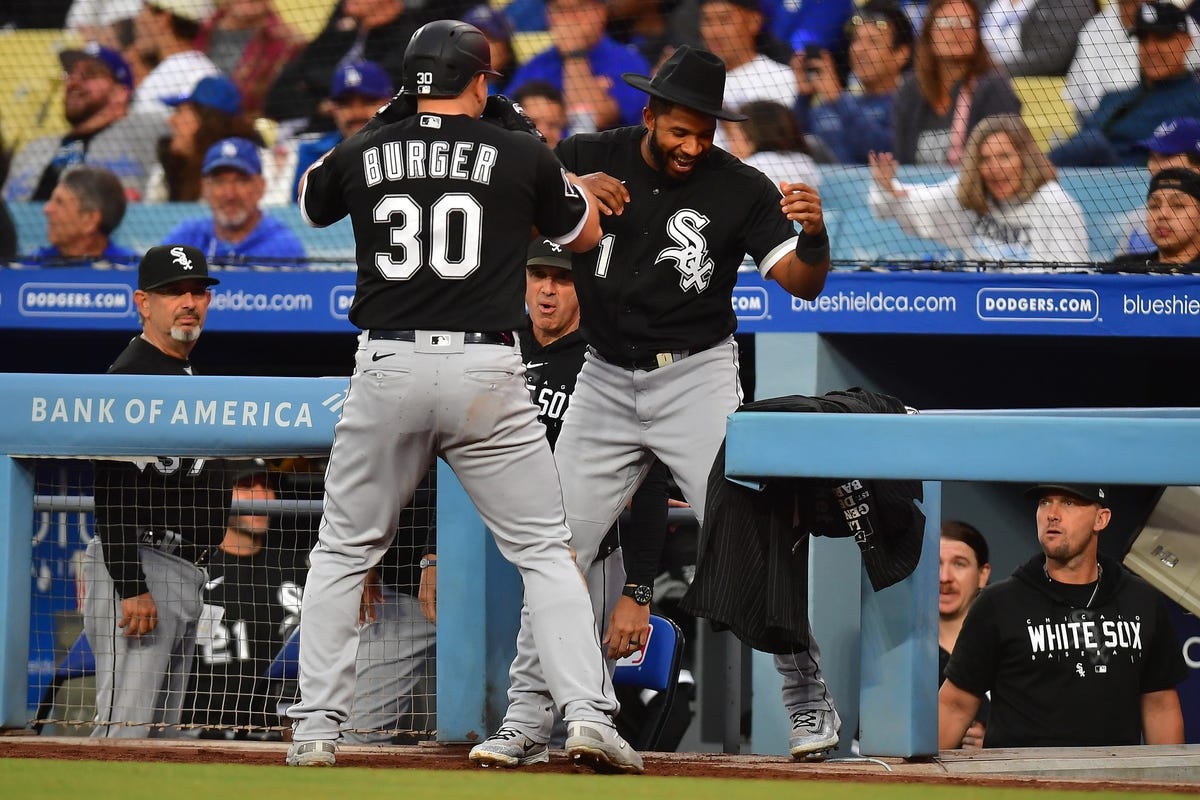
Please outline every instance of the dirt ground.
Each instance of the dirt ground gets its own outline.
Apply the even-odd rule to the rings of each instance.
[[[649,753],[644,755],[647,775],[795,780],[841,780],[859,782],[890,782],[1088,789],[1116,789],[1129,792],[1168,792],[1195,796],[1199,787],[1194,783],[1185,784],[1143,780],[1109,780],[1091,781],[1035,777],[952,775],[940,760],[881,759],[800,764],[781,756],[731,755],[708,753]],[[229,742],[205,740],[167,741],[136,740],[114,741],[84,739],[73,737],[44,737],[21,732],[4,736],[4,757],[119,761],[282,765],[287,743]],[[421,745],[413,746],[346,746],[339,749],[338,766],[380,768],[449,770],[478,769],[467,760],[468,745]],[[564,753],[556,752],[548,764],[524,768],[533,771],[567,774],[575,770]]]

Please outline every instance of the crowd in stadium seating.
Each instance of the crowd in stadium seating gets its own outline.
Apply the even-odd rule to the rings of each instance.
[[[234,136],[257,144],[265,207],[294,203],[299,172],[351,129],[400,85],[403,48],[414,30],[432,18],[467,19],[486,33],[498,73],[490,89],[520,97],[550,129],[550,138],[640,122],[643,99],[619,78],[623,72],[647,73],[681,43],[701,45],[727,62],[726,106],[754,109],[760,125],[721,126],[716,143],[756,163],[788,163],[796,176],[818,185],[825,164],[867,165],[873,152],[905,165],[962,166],[972,133],[983,120],[996,115],[1021,115],[1054,166],[1145,166],[1154,129],[1180,118],[1200,118],[1199,50],[1195,45],[1200,4],[1178,0],[903,0],[672,0],[510,0],[434,0],[417,5],[396,0],[314,0],[312,13],[329,15],[309,42],[270,0],[75,0],[54,19],[26,2],[0,14],[0,25],[63,25],[88,43],[63,50],[62,133],[11,144],[2,197],[8,203],[46,202],[67,165],[84,162],[116,173],[132,203],[201,200],[204,154],[217,142]],[[1071,130],[1044,130],[1036,102],[1048,100],[1075,113]],[[993,197],[966,222],[977,231],[1010,224]],[[1057,222],[1076,240],[1077,205],[1064,194]],[[1147,251],[1153,244],[1144,235],[1127,237],[1116,253]],[[991,248],[976,243],[952,248],[964,258],[986,257]],[[1054,92],[1025,97],[1023,80],[1045,80]],[[52,243],[20,240],[15,251],[27,256]],[[1024,248],[1026,257],[1065,258],[1059,251]],[[1081,261],[1090,258],[1086,247],[1067,249]],[[216,262],[237,248],[209,252]],[[778,105],[791,109],[791,120],[778,116]]]

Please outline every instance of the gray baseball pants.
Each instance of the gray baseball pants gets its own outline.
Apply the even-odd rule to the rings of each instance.
[[[324,512],[306,583],[299,662],[300,701],[287,712],[295,721],[295,741],[336,740],[348,719],[353,700],[358,635],[357,618],[365,572],[377,563],[393,538],[401,507],[409,500],[437,454],[442,456],[455,472],[505,556],[521,573],[529,616],[528,634],[544,665],[544,684],[567,720],[590,720],[607,725],[618,706],[600,649],[584,580],[569,551],[569,538],[554,460],[524,383],[524,368],[516,346],[463,343],[461,332],[418,332],[418,342],[359,339],[355,372],[336,432],[325,482]]]
[[[139,557],[157,608],[158,623],[152,632],[139,638],[127,637],[117,625],[121,618],[120,601],[103,559],[102,544],[97,537],[88,544],[84,560],[85,591],[83,627],[96,659],[96,724],[91,736],[114,738],[164,738],[181,736],[180,723],[195,654],[197,625],[202,609],[202,591],[207,573],[188,561],[147,546],[138,547]]]
[[[579,566],[587,573],[595,558],[601,541],[644,477],[656,455],[668,466],[699,521],[703,519],[708,477],[726,431],[726,419],[742,402],[736,342],[730,337],[715,346],[669,366],[648,372],[626,370],[588,353],[566,413],[555,451],[572,538]],[[544,657],[523,614],[517,654],[510,669],[509,707],[503,724],[518,729],[535,741],[549,741],[551,720],[547,712],[547,682],[543,676]],[[593,608],[598,626],[607,623],[602,604]],[[593,591],[593,598],[602,597],[603,591]]]

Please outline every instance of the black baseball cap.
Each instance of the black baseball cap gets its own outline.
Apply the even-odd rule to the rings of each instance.
[[[207,286],[218,284],[218,280],[209,276],[207,263],[202,252],[196,248],[185,245],[168,245],[151,247],[142,258],[138,268],[138,289],[145,291],[153,290],[182,280],[196,280]]]
[[[1105,487],[1097,485],[1075,484],[1071,485],[1059,484],[1038,484],[1027,489],[1024,493],[1027,499],[1037,500],[1049,493],[1059,492],[1077,497],[1103,507],[1108,507],[1108,494]]]
[[[1137,38],[1147,35],[1166,36],[1187,31],[1187,12],[1170,2],[1145,2],[1138,7],[1133,25],[1127,31],[1129,36]]]
[[[562,247],[545,238],[534,239],[528,250],[526,265],[531,266],[541,265],[568,270],[572,270],[571,254]]]

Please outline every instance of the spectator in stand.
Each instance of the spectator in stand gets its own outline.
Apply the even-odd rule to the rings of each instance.
[[[905,78],[898,91],[893,114],[894,136],[893,156],[900,164],[960,164],[967,139],[981,119],[996,114],[1019,114],[1021,105],[1007,75],[997,70],[980,37],[980,13],[971,0],[931,0],[914,52],[914,73]]]
[[[567,107],[571,133],[587,132],[640,123],[644,98],[621,79],[623,72],[648,72],[647,64],[635,50],[619,44],[605,34],[607,10],[604,0],[547,0],[546,12],[553,45],[516,70],[507,92],[515,93],[527,82],[535,80],[545,81],[562,91]]]
[[[1139,143],[1149,151],[1147,169],[1151,178],[1162,170],[1174,167],[1188,169],[1200,172],[1200,119],[1190,118],[1170,119],[1158,126],[1150,138]],[[1130,213],[1127,219],[1127,233],[1115,255],[1142,254],[1152,252],[1156,248],[1146,228],[1146,209],[1144,206]]]
[[[1127,255],[1114,260],[1120,272],[1181,272],[1194,273],[1200,270],[1200,172],[1181,168],[1169,168],[1159,172],[1151,179],[1147,202],[1147,229],[1156,249],[1150,253]]]
[[[774,9],[771,26],[771,33],[780,40],[793,43],[793,50],[802,50],[805,45],[815,45],[827,52],[832,53],[839,64],[844,63],[847,44],[847,24],[856,12],[855,0],[767,0],[767,4]]]
[[[212,0],[146,0],[135,19],[136,47],[157,63],[139,83],[134,93],[132,111],[154,113],[166,116],[169,110],[163,102],[167,99],[189,94],[195,85],[205,77],[219,75],[221,70],[196,47],[201,25],[214,11]]]
[[[231,78],[240,91],[244,111],[253,116],[259,115],[268,88],[286,64],[295,58],[305,43],[301,35],[281,19],[271,0],[219,0],[216,12],[203,23],[195,46],[207,55],[220,70]]]
[[[126,209],[126,199],[123,187],[116,175],[102,167],[81,164],[69,167],[62,172],[58,184],[43,208],[48,245],[36,251],[29,263],[45,265],[77,265],[84,264],[137,266],[141,255],[115,244],[110,238],[123,219]]]
[[[75,32],[83,39],[89,41],[97,41],[106,46],[117,48],[117,43],[112,26],[124,20],[131,20],[136,17],[142,6],[142,0],[73,0],[67,15],[64,26],[68,30]]]
[[[210,216],[185,220],[167,235],[163,241],[191,245],[204,253],[210,263],[240,263],[290,265],[305,258],[305,251],[298,238],[286,224],[261,211],[260,204],[265,188],[258,146],[246,138],[229,138],[218,142],[208,149],[203,162],[202,196],[213,212]]]
[[[727,72],[724,94],[724,105],[735,112],[745,103],[755,100],[771,100],[790,106],[796,100],[797,84],[790,66],[776,61],[758,52],[756,42],[765,22],[758,0],[700,0],[700,33],[703,46],[721,58],[725,63]]]
[[[1138,39],[1138,61],[1141,68],[1141,83],[1134,87],[1105,94],[1094,112],[1082,121],[1078,133],[1050,150],[1051,161],[1058,166],[1086,167],[1107,166],[1145,166],[1148,156],[1140,142],[1151,136],[1157,126],[1168,119],[1180,117],[1200,117],[1200,80],[1186,67],[1185,56],[1193,44],[1186,12],[1169,2],[1142,3],[1137,12],[1131,34]]]
[[[607,33],[617,41],[634,47],[650,65],[655,66],[665,58],[672,43],[678,40],[668,18],[668,12],[682,4],[677,0],[608,0],[609,18]]]
[[[3,196],[8,202],[45,201],[50,197],[64,168],[74,163],[87,163],[104,167],[118,175],[131,199],[139,199],[145,191],[148,176],[155,164],[156,142],[166,132],[160,115],[129,115],[129,102],[133,84],[128,63],[114,50],[91,42],[81,49],[63,50],[59,56],[65,72],[64,81],[63,112],[69,127],[65,134],[34,139],[21,148],[12,159]]]
[[[239,92],[230,80],[219,75],[201,80],[188,95],[166,99],[165,104],[174,109],[167,121],[172,135],[159,143],[159,161],[148,183],[146,195],[147,202],[193,202],[201,199],[201,184],[203,157],[214,142],[230,137],[259,138],[252,124],[242,113]]]
[[[491,94],[499,92],[510,83],[517,66],[512,43],[513,31],[511,24],[501,11],[493,9],[488,3],[482,3],[469,9],[462,17],[462,21],[473,25],[482,32],[487,40],[490,50],[492,68],[500,75],[488,75],[489,90]]]
[[[423,20],[407,10],[403,0],[344,0],[334,11],[327,26],[282,71],[268,90],[263,110],[265,115],[281,123],[281,134],[286,136],[301,130],[326,131],[335,128],[326,102],[331,93],[332,77],[340,65],[368,60],[380,64],[394,78],[403,75],[403,54],[412,35]],[[431,12],[430,6],[438,3],[428,3],[423,8]]]
[[[1095,0],[991,0],[983,17],[982,36],[984,44],[995,59],[1004,65],[1011,76],[1064,76],[1071,63],[1082,27],[1097,11]]]
[[[1140,80],[1137,39],[1130,36],[1141,0],[1107,0],[1101,12],[1090,19],[1080,33],[1078,46],[1067,74],[1063,94],[1064,100],[1074,108],[1080,120],[1090,115],[1106,93],[1136,87]],[[1193,72],[1200,67],[1200,48],[1193,46],[1186,55],[1187,68]],[[1188,27],[1195,43],[1200,36],[1200,32],[1195,19],[1189,18]]]
[[[809,153],[802,134],[788,108],[774,101],[756,100],[742,105],[739,110],[747,119],[740,123],[723,123],[729,152],[765,174],[775,185],[795,179],[816,189],[820,186],[820,171],[814,159]]]
[[[341,65],[334,74],[330,102],[336,130],[325,134],[306,134],[301,136],[296,146],[295,168],[292,173],[291,203],[297,201],[300,178],[315,161],[343,140],[358,131],[395,92],[391,78],[381,65],[367,61]]]
[[[1037,146],[1027,126],[1018,115],[998,115],[981,121],[967,142],[959,175],[946,182],[932,185],[904,185],[895,180],[897,164],[890,154],[871,154],[870,167],[875,183],[868,196],[872,214],[885,219],[895,219],[907,234],[932,239],[958,251],[968,260],[1016,262],[1034,262],[1039,265],[1076,264],[1089,260],[1087,232],[1081,206],[1057,183],[1055,170]]]
[[[913,29],[905,13],[891,0],[868,0],[850,23],[850,81],[844,87],[829,51],[810,63],[798,53],[793,65],[799,93],[793,109],[802,130],[810,131],[839,163],[866,165],[870,151],[884,152],[891,148],[894,135],[892,120],[896,94],[911,59],[913,44]]]
[[[531,81],[526,83],[512,96],[513,100],[520,104],[545,138],[548,146],[554,148],[566,136],[567,117],[566,106],[561,92],[552,85],[544,81]]]

